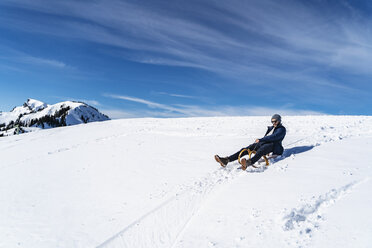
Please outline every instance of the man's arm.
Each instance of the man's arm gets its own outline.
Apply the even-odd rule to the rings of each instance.
[[[259,139],[259,142],[274,142],[280,140],[281,140],[285,137],[286,133],[286,132],[285,128],[281,128],[279,129],[278,130],[278,131],[271,135],[263,137],[264,138]]]

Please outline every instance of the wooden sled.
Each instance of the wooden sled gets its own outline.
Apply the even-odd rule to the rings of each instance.
[[[265,165],[267,166],[271,165],[269,163],[269,159],[273,159],[277,157],[279,155],[274,155],[270,153],[269,154],[263,155],[257,163],[265,162]],[[238,157],[238,161],[242,166],[241,159],[241,155],[242,155],[244,151],[248,151],[249,159],[251,159],[252,154],[256,154],[256,151],[252,151],[249,149],[243,149],[240,153]],[[259,168],[261,166],[250,165],[255,168]]]

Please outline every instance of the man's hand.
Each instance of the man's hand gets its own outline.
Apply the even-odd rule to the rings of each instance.
[[[259,139],[257,139],[256,138],[255,143],[259,143]]]

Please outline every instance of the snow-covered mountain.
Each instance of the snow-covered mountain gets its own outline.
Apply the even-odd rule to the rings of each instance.
[[[223,169],[214,159],[215,153],[224,156],[229,155],[262,137],[272,118],[267,117],[236,117],[157,119],[152,118],[115,120],[78,125],[60,129],[51,129],[20,136],[3,137],[0,142],[0,247],[39,248],[94,248],[210,248],[246,247],[287,248],[372,247],[372,155],[372,116],[283,116],[283,123],[288,132],[283,142],[285,150],[283,155],[271,161],[271,166],[238,170],[239,163],[233,162]]]
[[[36,128],[49,128],[74,125],[84,123],[109,120],[109,117],[99,112],[97,109],[82,102],[70,101],[61,102],[56,104],[50,105],[34,99],[28,99],[22,106],[16,107],[9,112],[0,112],[0,136],[6,136],[14,134],[18,125],[19,129],[19,132],[25,132],[34,130]]]

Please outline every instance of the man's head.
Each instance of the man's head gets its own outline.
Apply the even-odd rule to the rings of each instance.
[[[271,121],[274,127],[278,126],[281,122],[281,116],[278,114],[274,114],[271,119]]]

